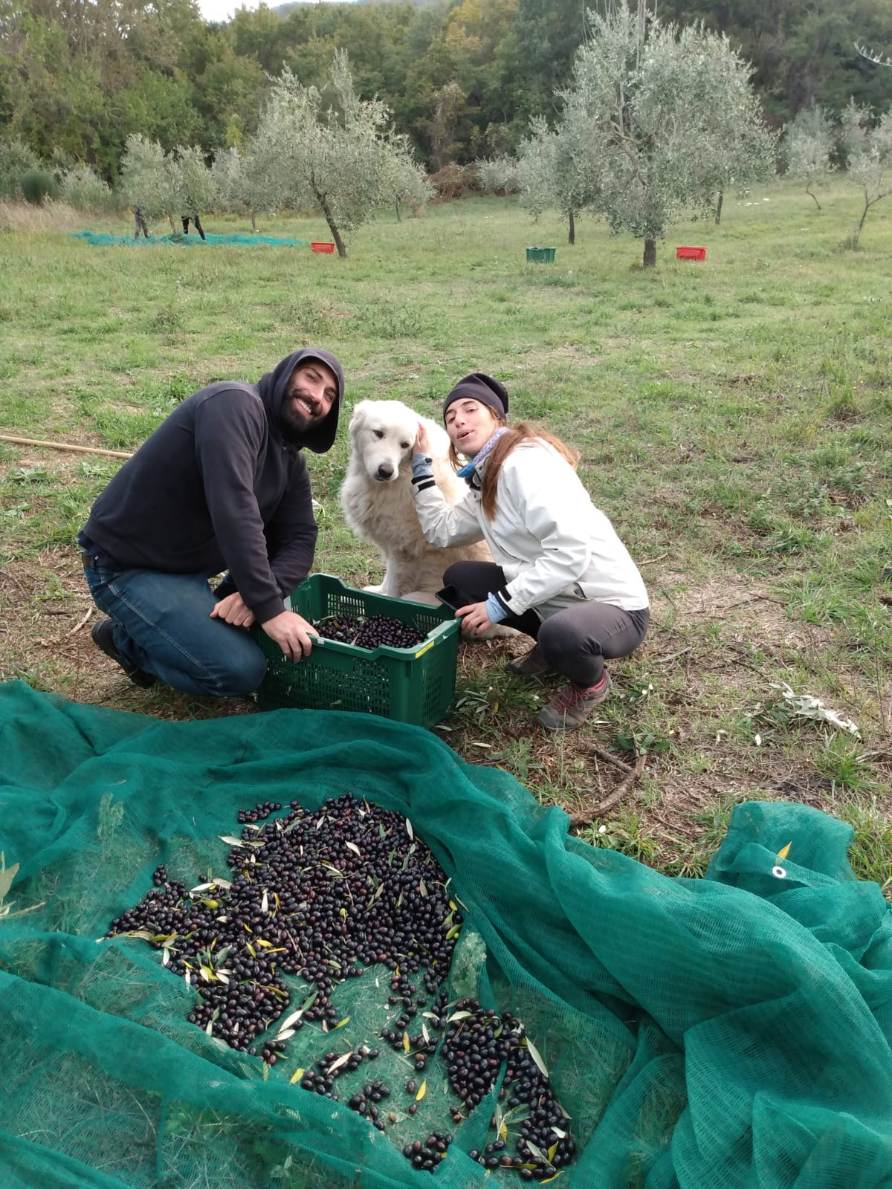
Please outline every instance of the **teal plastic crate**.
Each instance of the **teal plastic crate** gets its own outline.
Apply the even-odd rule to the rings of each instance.
[[[554,263],[556,251],[554,247],[531,246],[526,248],[526,262],[545,263]]]
[[[322,638],[315,642],[310,656],[296,663],[286,659],[276,644],[258,627],[253,634],[269,660],[267,674],[257,694],[260,708],[300,707],[370,712],[407,723],[429,727],[444,717],[454,698],[460,625],[450,608],[395,599],[346,586],[338,577],[317,573],[306,580],[291,596],[291,608],[311,622],[331,615],[359,617],[385,615],[412,625],[427,635],[424,641],[407,649],[382,645],[373,650]]]

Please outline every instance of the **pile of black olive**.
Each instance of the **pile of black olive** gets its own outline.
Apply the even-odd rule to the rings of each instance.
[[[379,1035],[421,1075],[439,1048],[445,1061],[450,1085],[468,1113],[489,1093],[504,1062],[508,1066],[499,1097],[507,1100],[506,1125],[496,1118],[497,1140],[471,1155],[487,1169],[514,1168],[527,1180],[549,1177],[573,1158],[574,1147],[563,1111],[532,1055],[521,1024],[513,1017],[483,1010],[473,999],[448,1006],[445,982],[463,917],[442,870],[404,816],[345,794],[309,812],[294,800],[282,817],[280,802],[268,801],[238,812],[240,838],[227,838],[232,880],[212,879],[189,890],[159,866],[152,875],[153,887],[139,903],[116,918],[106,935],[136,934],[161,951],[163,964],[198,991],[189,1019],[235,1049],[258,1055],[271,1067],[283,1058],[288,1039],[313,1020],[330,1032],[340,1023],[331,993],[337,984],[379,962],[391,968],[389,1004],[395,1014]],[[302,1088],[337,1100],[336,1079],[378,1058],[380,1050],[363,1045],[329,1051],[295,1076]],[[411,1077],[404,1085],[410,1103],[396,1110],[382,1105],[392,1092],[380,1079],[371,1079],[346,1102],[379,1130],[419,1111],[427,1086]],[[431,1171],[444,1159],[453,1135],[436,1132],[402,1149],[414,1168]],[[303,979],[309,991],[295,1004],[283,975]],[[520,1127],[515,1156],[505,1153],[507,1125]],[[253,1043],[276,1023],[278,1031],[259,1045]],[[452,1121],[461,1123],[467,1115],[453,1105]]]
[[[413,647],[425,640],[425,635],[413,626],[391,617],[380,615],[363,618],[331,615],[313,622],[313,626],[321,637],[338,641],[371,650],[381,645],[403,648]]]
[[[292,801],[289,814],[258,825],[280,806],[272,801],[238,813],[243,832],[226,859],[234,874],[231,882],[217,879],[188,891],[183,884],[168,879],[163,866],[153,874],[153,891],[112,923],[108,935],[137,932],[163,951],[163,963],[195,987],[199,998],[189,1018],[234,1048],[254,1053],[253,1041],[293,1005],[283,975],[299,977],[313,988],[294,1019],[260,1050],[265,1061],[275,1065],[289,1036],[314,1019],[327,1031],[339,1018],[330,998],[335,985],[377,962],[412,973],[423,968],[427,986],[438,986],[447,973],[462,918],[447,889],[444,873],[403,816],[344,794],[310,813]]]
[[[508,1109],[493,1120],[498,1137],[481,1151],[473,1150],[468,1154],[488,1169],[516,1169],[524,1180],[542,1179],[555,1175],[558,1169],[571,1162],[575,1153],[575,1143],[569,1131],[567,1115],[556,1098],[537,1051],[531,1048],[522,1023],[506,1012],[500,1016],[490,1009],[484,1009],[473,999],[458,1001],[448,1019],[446,1036],[441,1051],[446,1064],[450,1086],[470,1111],[491,1091],[503,1063],[507,1064],[505,1077],[499,1092],[499,1101],[505,1101]],[[515,1126],[518,1132],[515,1155],[506,1151],[508,1137]]]
[[[320,637],[348,644],[353,644],[359,631],[360,621],[356,617],[331,615],[324,618],[312,621],[312,625]]]

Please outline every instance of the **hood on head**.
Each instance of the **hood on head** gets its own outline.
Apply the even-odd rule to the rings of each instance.
[[[322,348],[308,347],[294,352],[279,363],[273,370],[262,377],[258,385],[259,392],[269,415],[271,425],[276,432],[282,407],[294,370],[301,364],[311,360],[316,360],[326,365],[336,377],[336,397],[326,418],[302,435],[301,440],[294,443],[298,448],[306,448],[320,454],[328,451],[335,441],[341,404],[344,394],[344,377],[342,367],[334,355]]]

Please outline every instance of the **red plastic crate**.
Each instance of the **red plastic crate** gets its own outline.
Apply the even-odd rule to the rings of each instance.
[[[311,250],[318,253],[333,254],[335,250],[335,243],[322,241],[311,241]]]
[[[690,260],[705,260],[707,251],[705,247],[695,246],[678,246],[676,249],[676,258]]]

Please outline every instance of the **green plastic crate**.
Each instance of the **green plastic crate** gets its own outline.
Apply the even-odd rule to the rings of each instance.
[[[545,263],[554,263],[556,250],[554,247],[531,246],[526,248],[526,262]]]
[[[410,624],[428,635],[424,641],[408,649],[381,645],[372,651],[320,637],[308,658],[296,663],[286,659],[273,641],[258,627],[253,634],[269,660],[267,675],[257,694],[261,709],[288,707],[366,711],[415,725],[430,726],[444,717],[454,698],[460,626],[450,608],[395,599],[346,586],[338,577],[317,573],[306,580],[291,596],[291,608],[310,621],[333,615],[366,616],[385,615]]]

